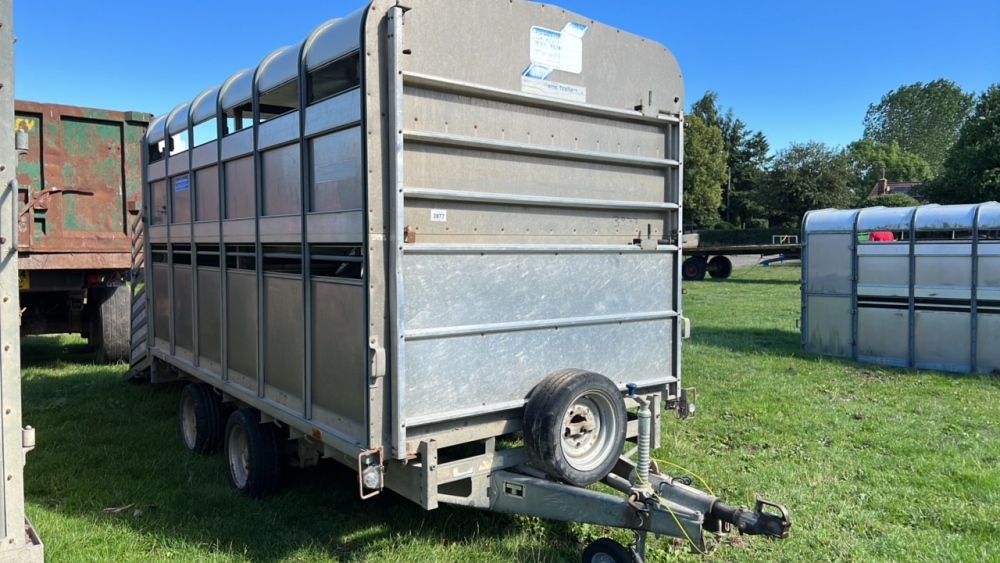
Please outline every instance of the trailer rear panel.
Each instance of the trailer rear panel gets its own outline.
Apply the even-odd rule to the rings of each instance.
[[[131,263],[130,217],[137,215],[141,207],[142,163],[142,140],[150,115],[141,113],[112,111],[17,100],[15,128],[27,137],[27,149],[17,168],[18,189],[17,240],[19,255],[19,277],[23,308],[22,334],[80,333],[102,350],[101,359],[118,359],[126,357],[128,327],[127,299],[115,298],[113,287],[125,283]],[[121,319],[121,326],[111,326],[112,318]],[[109,308],[121,309],[110,315]]]
[[[116,268],[127,269],[130,264],[129,215],[138,213],[141,200],[141,140],[150,115],[23,101],[16,101],[16,129],[28,133],[29,147],[18,166],[20,212],[18,216],[20,270]]]

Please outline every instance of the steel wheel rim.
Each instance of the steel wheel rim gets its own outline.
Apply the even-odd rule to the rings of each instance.
[[[614,557],[608,554],[604,553],[598,553],[591,558],[590,563],[617,563]]]
[[[580,396],[572,402],[562,419],[561,442],[563,454],[568,464],[578,471],[587,471],[595,469],[602,465],[612,453],[616,437],[620,431],[614,415],[615,409],[612,399],[601,393],[589,393]]]
[[[237,488],[244,488],[248,482],[249,470],[249,450],[246,432],[243,427],[239,425],[235,425],[230,432],[228,454],[231,475]]]
[[[181,403],[181,426],[182,438],[185,444],[190,450],[195,450],[197,443],[197,416],[193,398],[189,396],[185,395]]]

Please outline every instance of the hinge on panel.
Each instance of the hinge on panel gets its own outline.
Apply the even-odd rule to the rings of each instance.
[[[371,353],[371,370],[370,385],[373,386],[377,385],[378,380],[386,375],[386,358],[385,349],[378,344],[378,337],[372,336],[369,341],[369,346]]]
[[[634,107],[635,111],[640,111],[645,117],[658,117],[660,113],[659,107],[653,105],[653,91],[648,91],[648,98],[638,105]]]
[[[652,238],[652,233],[651,224],[647,224],[647,236],[644,238],[641,237],[641,231],[638,238],[633,239],[633,244],[638,245],[642,251],[655,251],[662,242],[658,239]]]
[[[22,447],[25,454],[31,451],[35,448],[35,429],[30,425],[22,428]]]

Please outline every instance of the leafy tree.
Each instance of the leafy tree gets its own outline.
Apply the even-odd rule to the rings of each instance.
[[[898,193],[892,193],[888,194],[884,194],[864,199],[858,207],[864,208],[880,206],[889,207],[909,207],[918,206],[920,202],[906,194]]]
[[[924,182],[930,180],[932,176],[929,164],[920,156],[903,151],[895,141],[888,143],[878,143],[869,139],[864,139],[850,144],[847,150],[849,156],[856,171],[857,179],[854,186],[863,190],[869,190],[879,180],[884,169],[887,180],[891,182]]]
[[[751,218],[768,216],[765,210],[758,202],[757,193],[766,181],[768,168],[772,159],[768,154],[770,150],[770,146],[765,136],[759,131],[746,137],[741,144],[737,146],[735,156],[730,157],[730,168],[732,175],[732,187],[730,195],[730,209],[734,216],[734,220],[745,223]]]
[[[684,160],[684,204],[685,222],[703,226],[714,225],[719,219],[718,211],[722,198],[722,186],[726,177],[726,163],[721,129],[707,125],[704,120],[693,114],[686,117],[687,129],[685,133]]]
[[[926,84],[919,82],[891,91],[883,96],[879,104],[869,106],[864,122],[864,138],[880,143],[897,142],[902,150],[924,157],[934,174],[940,173],[949,149],[958,137],[958,132],[974,102],[974,95],[965,92],[952,81],[940,79]]]
[[[729,202],[723,201],[723,210],[728,211],[726,219],[738,223],[744,219],[755,216],[759,216],[764,212],[755,203],[754,192],[757,186],[762,180],[769,159],[767,155],[770,149],[768,142],[762,133],[751,131],[742,120],[735,117],[733,109],[721,110],[718,105],[718,93],[709,90],[702,98],[692,104],[691,114],[698,116],[707,124],[716,126],[722,131],[723,149],[726,155],[727,176],[723,181],[725,186],[724,190],[729,189]]]
[[[842,151],[830,149],[824,143],[810,142],[803,144],[792,144],[789,148],[778,153],[767,176],[767,180],[758,191],[758,202],[766,210],[773,223],[789,227],[797,226],[806,211],[814,209],[851,207],[857,200],[849,186],[854,176],[848,156]]]
[[[1000,199],[1000,83],[995,83],[981,94],[970,118],[962,127],[958,138],[945,161],[943,174],[924,191],[931,200],[940,203],[975,203]]]
[[[702,98],[692,104],[689,115],[694,115],[700,118],[706,125],[717,127],[721,130],[723,123],[723,118],[717,105],[718,95],[716,92],[709,90]]]

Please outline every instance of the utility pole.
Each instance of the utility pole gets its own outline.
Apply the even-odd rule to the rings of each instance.
[[[0,0],[0,457],[3,476],[0,487],[0,563],[40,563],[44,560],[42,543],[27,519],[24,510],[24,467],[26,454],[34,445],[34,431],[30,427],[22,429],[20,358],[20,314],[19,310],[17,216],[18,195],[16,173],[19,150],[26,150],[27,135],[15,135],[14,94],[14,59],[13,0]]]
[[[731,167],[727,167],[728,175],[728,182],[726,192],[726,221],[731,224],[730,196],[731,192],[732,178],[732,171]]]

